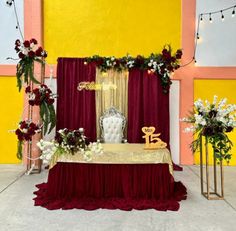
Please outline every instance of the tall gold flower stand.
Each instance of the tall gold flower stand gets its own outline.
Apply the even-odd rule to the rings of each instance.
[[[42,164],[42,160],[38,157],[41,155],[41,151],[38,149],[36,145],[39,140],[42,139],[43,135],[43,131],[42,130],[39,134],[35,134],[31,141],[27,142],[26,149],[27,160],[26,165],[27,170],[26,173],[27,175],[41,172]],[[38,63],[34,62],[33,71],[36,78],[40,83],[41,84],[43,84],[45,79],[45,61],[46,60],[42,59],[42,63]],[[32,106],[28,104],[27,114],[28,120],[34,121],[36,117],[37,120],[38,119],[39,111],[39,109]],[[30,80],[29,85],[33,90],[35,84]],[[42,123],[42,120],[40,120],[39,123]]]
[[[220,200],[224,199],[224,185],[223,168],[222,159],[219,163],[219,167],[218,165],[214,153],[213,154],[213,167],[212,165],[213,171],[213,177],[210,177],[210,173],[209,154],[209,143],[208,141],[209,137],[205,136],[204,135],[205,139],[201,136],[200,141],[200,169],[201,189],[201,193],[203,196],[209,200]],[[203,160],[205,157],[205,164],[203,164]],[[205,141],[204,144],[203,144],[203,140]],[[204,145],[205,148],[203,148],[203,145]],[[217,169],[219,169],[218,173]]]

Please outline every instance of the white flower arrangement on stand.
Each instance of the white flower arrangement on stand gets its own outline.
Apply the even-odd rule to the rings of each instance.
[[[186,118],[181,119],[185,122],[193,124],[189,127],[185,128],[184,132],[192,132],[197,135],[197,138],[192,142],[191,147],[194,153],[200,146],[200,140],[201,136],[207,137],[213,148],[215,157],[219,161],[226,160],[228,164],[230,160],[232,155],[230,151],[233,145],[229,139],[226,133],[233,131],[234,127],[236,127],[236,104],[226,104],[227,100],[228,99],[224,98],[218,101],[218,97],[215,95],[212,104],[207,100],[204,101],[200,99],[194,102],[194,106],[192,114]]]

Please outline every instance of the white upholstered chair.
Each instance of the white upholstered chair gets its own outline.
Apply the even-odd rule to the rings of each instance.
[[[124,140],[124,134],[123,136],[125,126],[126,124],[126,120],[122,113],[118,111],[115,107],[110,107],[100,118],[100,124],[102,140],[105,143],[122,143]]]

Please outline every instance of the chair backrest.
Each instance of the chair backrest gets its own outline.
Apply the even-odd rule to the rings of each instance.
[[[100,122],[101,132],[102,138],[105,143],[121,143],[123,139],[123,134],[126,123],[126,120],[122,113],[118,111],[115,107],[110,107],[100,118]]]

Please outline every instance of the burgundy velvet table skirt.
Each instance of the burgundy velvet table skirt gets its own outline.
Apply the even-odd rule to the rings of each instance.
[[[48,182],[37,185],[39,191],[36,191],[35,206],[41,206],[51,210],[56,209],[74,209],[72,208],[91,210],[102,208],[109,209],[114,209],[129,210],[136,209],[140,210],[147,209],[154,209],[163,211],[170,210],[175,211],[179,209],[179,201],[186,198],[186,187],[180,182],[174,182],[174,178],[169,172],[169,168],[168,164],[104,164],[70,163],[62,163],[58,162],[53,168],[49,170]]]

